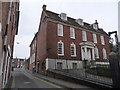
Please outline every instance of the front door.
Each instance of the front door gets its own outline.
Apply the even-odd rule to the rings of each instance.
[[[87,49],[87,57],[88,61],[91,61],[91,49]]]

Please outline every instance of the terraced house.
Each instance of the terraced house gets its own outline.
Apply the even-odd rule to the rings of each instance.
[[[8,0],[6,1],[2,0],[2,3],[0,0],[0,89],[5,87],[11,76],[11,69],[12,69],[11,67],[13,56],[14,43],[15,35],[19,34],[18,33],[18,29],[19,15],[19,0]]]
[[[109,44],[109,37],[107,33],[101,28],[99,28],[99,25],[96,19],[93,24],[90,24],[82,21],[84,20],[79,18],[77,19],[76,19],[66,16],[68,15],[64,13],[58,14],[48,10],[46,10],[46,5],[43,5],[43,9],[40,22],[39,28],[37,36],[37,41],[36,64],[36,70],[38,71],[42,70],[55,69],[78,69],[83,67],[83,61],[87,60],[89,62],[93,61],[100,62],[107,62],[107,58],[109,53],[110,53]]]

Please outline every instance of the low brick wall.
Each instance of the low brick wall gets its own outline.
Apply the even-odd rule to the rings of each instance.
[[[69,76],[60,74],[58,73],[53,72],[49,71],[45,72],[43,72],[39,74],[45,75],[51,77],[60,79],[71,82],[78,84],[83,85],[94,88],[98,89],[105,88],[112,88],[112,86],[107,86],[100,84],[92,82],[82,79]]]

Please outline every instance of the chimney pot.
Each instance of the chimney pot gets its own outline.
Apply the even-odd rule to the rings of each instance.
[[[42,7],[44,12],[46,9],[46,5],[42,5],[44,6]]]

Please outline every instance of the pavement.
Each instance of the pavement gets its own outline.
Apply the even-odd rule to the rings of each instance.
[[[85,88],[89,89],[88,88],[93,90],[93,88],[86,86],[70,82],[65,81],[63,80],[50,77],[46,76],[36,73],[32,73],[31,71],[20,68],[17,68],[13,73],[13,78],[11,86],[11,88],[52,88],[63,89],[67,90],[72,89],[77,89],[79,90],[81,88]]]

